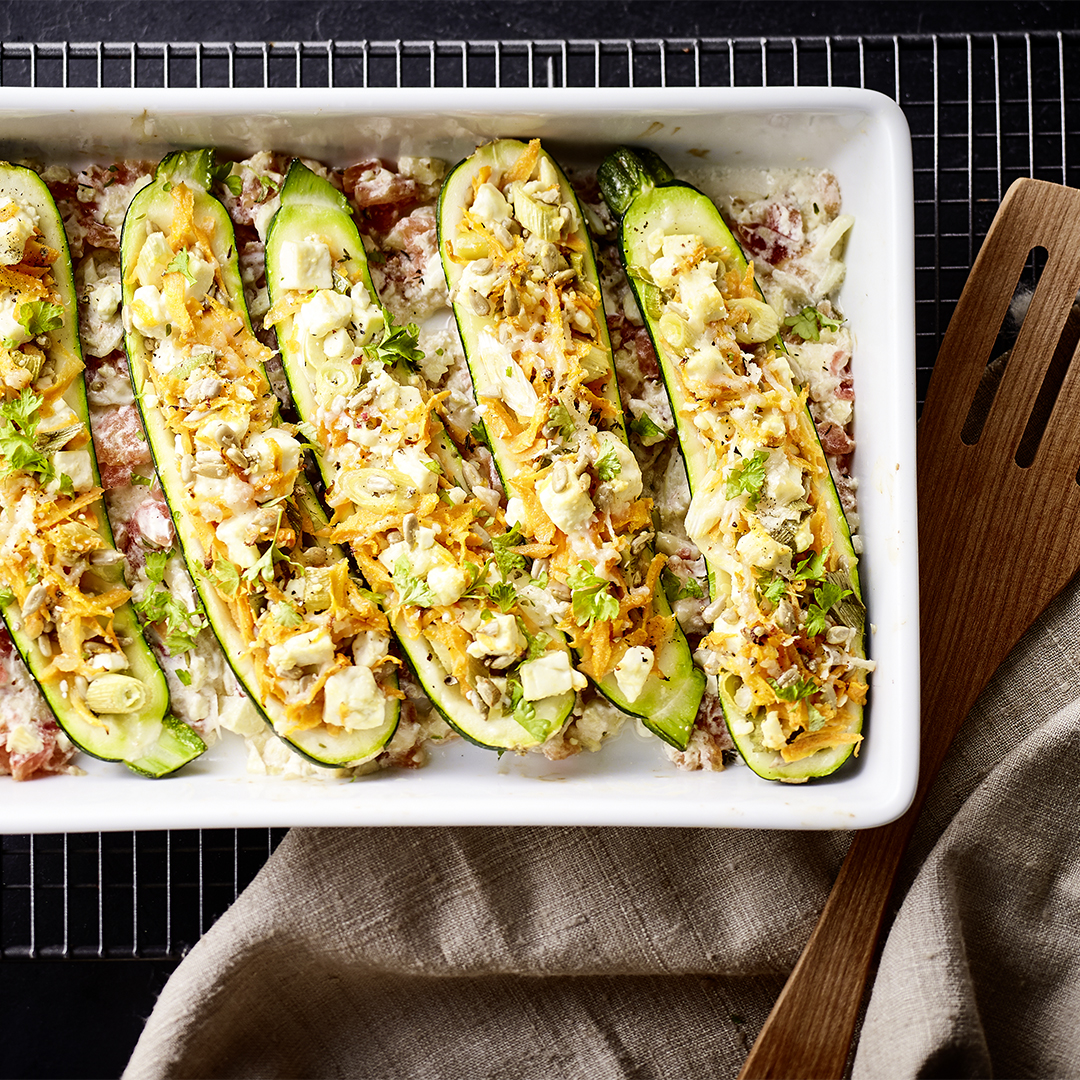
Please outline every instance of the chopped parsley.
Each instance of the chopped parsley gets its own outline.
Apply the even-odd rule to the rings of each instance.
[[[615,445],[611,444],[597,460],[597,476],[602,482],[611,481],[621,472],[622,466]]]
[[[661,571],[660,580],[669,603],[674,603],[679,600],[689,598],[701,599],[704,593],[699,583],[692,577],[688,577],[684,583],[673,571],[666,567]]]
[[[184,669],[177,669],[175,673],[178,680],[185,686],[190,686],[192,683],[192,677],[188,671]]]
[[[10,604],[14,601],[15,597],[11,590],[6,587],[0,587],[0,606],[6,606]]]
[[[568,583],[571,589],[571,598],[573,615],[578,624],[591,626],[595,621],[610,621],[618,615],[620,609],[619,600],[608,591],[609,581],[596,575],[593,565],[581,560],[568,577]]]
[[[177,272],[181,273],[190,285],[195,286],[196,280],[190,268],[190,256],[188,251],[182,250],[174,255],[173,259],[169,262],[165,269],[165,273]]]
[[[765,463],[769,454],[763,450],[758,450],[748,457],[744,457],[739,465],[735,466],[727,476],[725,494],[728,499],[733,499],[744,493],[748,496],[751,508],[757,505],[766,477]]]
[[[24,302],[17,308],[16,319],[32,339],[42,334],[59,329],[63,326],[63,306],[42,300]]]
[[[831,543],[819,552],[814,552],[795,569],[792,580],[799,581],[810,581],[823,579],[825,575],[825,560],[831,547]]]
[[[293,628],[302,625],[304,620],[297,608],[291,604],[284,602],[277,602],[272,605],[272,617],[278,625],[288,628]]]
[[[814,590],[814,603],[808,606],[805,630],[808,636],[816,636],[824,633],[827,628],[827,622],[826,617],[829,611],[845,597],[851,595],[851,590],[842,587],[832,582],[827,581]]]
[[[569,409],[560,402],[555,405],[549,410],[547,423],[556,430],[564,441],[568,441],[573,437],[576,427]]]
[[[640,416],[630,420],[629,429],[642,440],[653,440],[665,437],[666,433],[655,423],[647,413],[643,412]]]
[[[517,591],[513,585],[505,581],[491,583],[487,588],[488,594],[497,605],[503,614],[509,613],[515,605],[517,597]]]
[[[524,542],[519,523],[506,533],[492,538],[492,544],[495,562],[503,581],[507,581],[515,573],[524,571],[526,567],[526,557],[513,549]]]
[[[482,423],[476,423],[469,429],[469,435],[477,444],[491,449],[486,431]]]
[[[424,353],[418,346],[419,327],[413,322],[399,327],[395,322],[391,313],[386,310],[385,315],[386,322],[381,336],[378,341],[364,347],[363,351],[368,360],[390,366],[403,363],[412,370],[416,370],[418,363],[424,359]]]
[[[407,555],[401,555],[395,563],[392,573],[392,579],[399,596],[398,604],[403,605],[410,604],[422,607],[430,607],[434,605],[434,596],[426,581],[413,573],[412,567]]]
[[[140,600],[133,601],[134,608],[146,623],[163,625],[163,641],[170,654],[175,655],[186,652],[194,647],[196,636],[207,623],[202,615],[188,610],[162,585],[169,552],[153,550],[146,553],[145,572],[151,584]]]
[[[816,682],[809,676],[800,676],[795,680],[782,685],[779,680],[771,679],[767,680],[778,700],[793,703],[809,697],[815,693],[819,688]]]
[[[784,318],[784,325],[790,327],[796,335],[804,340],[816,342],[820,340],[820,333],[823,328],[834,332],[840,327],[841,322],[827,317],[814,307],[806,306],[798,314]]]
[[[208,580],[226,597],[235,597],[239,589],[241,579],[239,567],[228,559],[217,559],[205,573]]]
[[[0,456],[3,460],[3,476],[19,471],[37,474],[45,484],[54,478],[55,472],[49,460],[37,447],[34,440],[40,421],[39,411],[44,399],[27,388],[20,392],[19,396],[0,403]]]
[[[779,575],[763,574],[758,577],[757,583],[759,597],[767,601],[775,608],[784,598],[786,594],[787,584],[786,580]]]

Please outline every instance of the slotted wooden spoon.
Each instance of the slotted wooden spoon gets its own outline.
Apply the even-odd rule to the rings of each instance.
[[[897,868],[930,786],[952,740],[980,691],[1021,635],[1080,568],[1080,349],[1061,332],[1080,286],[1080,191],[1040,181],[1020,179],[1010,187],[981,249],[948,328],[934,368],[918,432],[922,742],[919,785],[911,809],[893,824],[857,833],[818,924],[739,1074],[741,1078],[841,1078],[850,1042]],[[1017,283],[1033,247],[1046,248],[1046,264],[984,424],[975,443],[965,422]],[[1059,369],[1039,392],[1054,355],[1071,361],[1053,397]],[[1037,447],[1028,421],[1033,412],[1050,415]]]

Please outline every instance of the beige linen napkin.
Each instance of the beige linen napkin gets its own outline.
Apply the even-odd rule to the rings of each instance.
[[[132,1080],[154,1077],[597,1078],[690,1078],[734,1076],[814,924],[848,843],[848,834],[609,828],[392,828],[292,831],[247,891],[181,964],[162,994],[124,1075]],[[887,940],[854,1063],[855,1077],[1080,1076],[1080,829],[1080,583],[1074,582],[1014,651],[977,703],[925,809],[900,885],[904,902]]]

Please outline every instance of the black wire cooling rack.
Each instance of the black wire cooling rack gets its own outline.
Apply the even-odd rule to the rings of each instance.
[[[1080,178],[1077,113],[1080,96],[1080,34],[1034,33],[1000,34],[734,39],[192,43],[0,43],[0,86],[221,86],[491,86],[683,86],[840,85],[872,88],[897,100],[911,127],[914,150],[917,372],[920,402],[942,336],[979,245],[1008,184],[1025,175],[1075,186]],[[197,941],[251,880],[285,833],[277,828],[3,837],[0,871],[0,958],[178,957]]]

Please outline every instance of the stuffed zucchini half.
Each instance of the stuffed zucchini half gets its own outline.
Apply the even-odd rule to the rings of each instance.
[[[625,266],[654,345],[672,407],[692,495],[685,527],[708,561],[714,628],[702,643],[707,670],[714,674],[729,730],[745,761],[764,778],[796,782],[832,773],[860,742],[868,669],[864,648],[865,617],[851,535],[802,389],[795,381],[778,334],[781,319],[762,297],[746,257],[710,199],[677,179],[657,157],[623,148],[608,157],[600,168],[600,185],[610,207],[621,219],[620,243]]]
[[[362,242],[343,194],[296,160],[286,176],[266,243],[267,282],[272,306],[265,323],[275,326],[286,372],[299,414],[313,426],[328,504],[333,507],[334,540],[349,543],[370,585],[382,594],[390,621],[417,677],[443,717],[458,732],[486,748],[521,751],[540,745],[560,732],[586,679],[572,668],[569,650],[546,608],[546,593],[525,567],[541,550],[507,529],[501,509],[472,495],[461,460],[437,414],[444,395],[433,395],[415,369],[419,355],[415,327],[396,327],[375,294]]]
[[[197,733],[170,715],[166,680],[142,634],[122,576],[123,557],[114,549],[90,433],[72,266],[62,221],[45,184],[31,169],[0,163],[0,591],[0,611],[18,650],[62,728],[77,746],[95,757],[122,762],[143,775],[159,777],[175,771],[207,749]]]
[[[274,731],[310,760],[323,766],[351,766],[375,757],[396,729],[400,705],[386,619],[371,596],[352,579],[345,553],[320,539],[327,522],[302,473],[302,448],[293,431],[282,422],[262,364],[271,352],[254,337],[244,303],[231,222],[222,204],[208,194],[214,169],[211,151],[170,154],[158,165],[153,181],[133,198],[124,223],[121,246],[126,344],[134,390],[186,563],[212,628],[235,674]]]
[[[488,442],[508,493],[507,518],[532,544],[543,547],[554,599],[561,603],[560,620],[579,658],[579,667],[617,707],[640,718],[655,733],[678,749],[686,748],[704,689],[704,676],[693,664],[688,645],[657,582],[664,562],[650,547],[651,501],[642,497],[641,471],[628,445],[592,246],[579,203],[563,173],[538,142],[499,140],[480,148],[447,176],[440,198],[438,220],[440,251]]]

